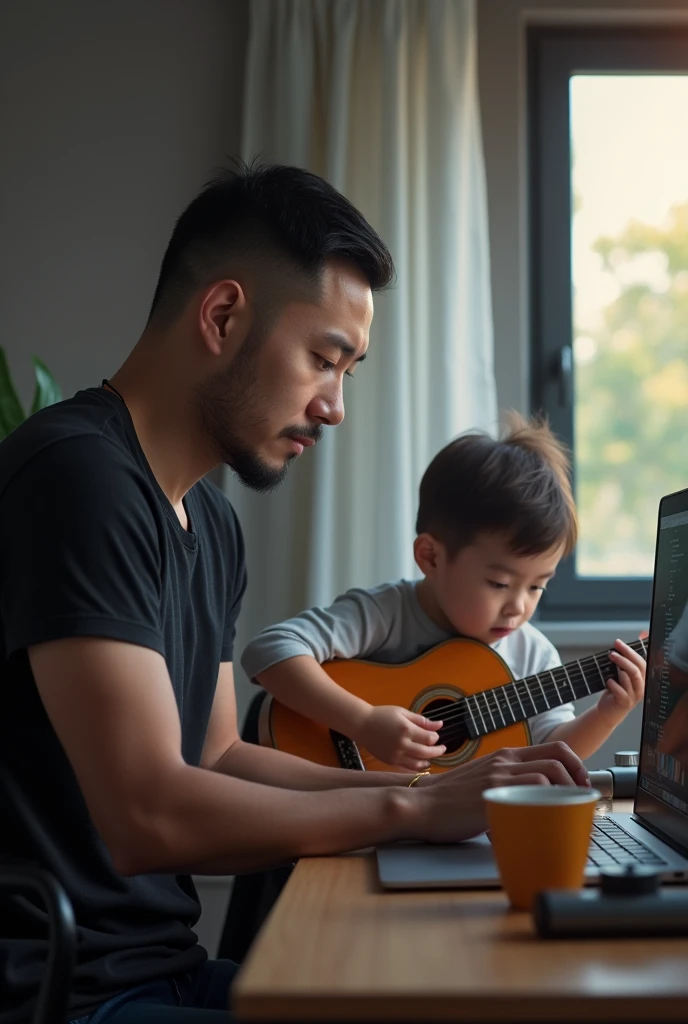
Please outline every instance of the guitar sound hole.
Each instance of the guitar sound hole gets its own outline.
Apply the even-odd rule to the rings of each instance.
[[[423,707],[422,714],[426,717],[437,720],[441,719],[444,723],[439,733],[439,741],[447,747],[446,754],[452,754],[459,750],[470,738],[464,723],[461,702],[438,698],[431,701]]]

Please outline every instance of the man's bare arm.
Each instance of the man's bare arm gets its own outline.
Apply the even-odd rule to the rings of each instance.
[[[274,749],[243,742],[238,733],[233,667],[231,663],[221,663],[202,760],[202,766],[234,777],[288,789],[313,791],[355,787],[406,786],[413,775],[407,773],[358,771],[322,766]]]
[[[311,791],[296,791],[247,781],[186,764],[182,758],[179,716],[164,659],[156,652],[130,644],[93,638],[52,641],[29,649],[30,661],[43,704],[73,767],[92,818],[120,873],[200,871],[234,873],[268,867],[299,856],[334,853],[401,838],[424,838],[434,841],[454,841],[482,831],[486,826],[480,793],[489,785],[512,783],[568,783],[585,773],[578,758],[562,744],[500,752],[434,779],[427,786],[411,789],[398,786]]]
[[[402,826],[407,805],[389,798],[395,787],[370,789],[365,792],[309,793],[263,785],[187,765],[182,758],[179,716],[164,659],[156,652],[130,644],[92,638],[62,640],[38,645],[28,652],[42,701],[70,760],[93,819],[111,853],[117,869],[127,874],[155,871],[220,870],[230,873],[270,866],[296,856],[353,848],[392,837]]]

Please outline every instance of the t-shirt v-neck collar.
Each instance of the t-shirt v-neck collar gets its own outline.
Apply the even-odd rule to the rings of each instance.
[[[187,493],[182,500],[187,517],[189,529],[185,529],[181,523],[174,507],[160,485],[152,470],[141,445],[129,410],[124,402],[112,392],[102,386],[93,390],[101,396],[106,394],[108,402],[112,405],[113,410],[120,418],[124,426],[133,455],[143,468],[154,490],[167,519],[176,535],[189,550],[195,551],[199,543],[196,534],[192,531],[194,522],[192,488]]]

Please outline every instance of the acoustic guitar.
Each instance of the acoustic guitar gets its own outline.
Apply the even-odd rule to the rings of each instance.
[[[361,660],[332,660],[321,666],[339,686],[374,705],[398,705],[429,718],[443,721],[438,740],[447,747],[446,753],[431,762],[431,772],[444,771],[500,748],[529,745],[531,741],[527,720],[549,709],[604,690],[607,678],[616,678],[616,668],[606,651],[515,681],[506,663],[492,648],[474,640],[461,638],[445,641],[412,661],[396,666]],[[361,770],[395,770],[343,735],[301,715],[268,695],[261,707],[259,722],[259,742],[323,765]],[[641,639],[628,645],[646,658],[646,643]]]

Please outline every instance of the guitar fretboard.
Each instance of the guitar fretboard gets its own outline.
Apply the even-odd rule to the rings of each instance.
[[[606,687],[608,678],[616,678],[616,667],[609,657],[608,652],[602,652],[522,679],[463,698],[465,712],[461,717],[470,738],[477,738],[502,728],[524,721],[555,707],[601,691]],[[632,649],[646,657],[647,653],[645,641],[641,639],[628,644]]]

